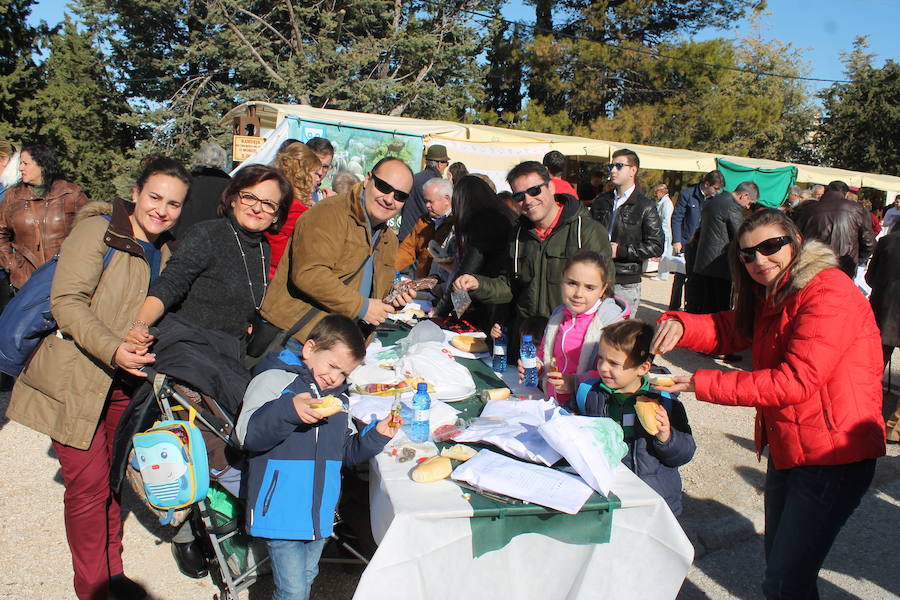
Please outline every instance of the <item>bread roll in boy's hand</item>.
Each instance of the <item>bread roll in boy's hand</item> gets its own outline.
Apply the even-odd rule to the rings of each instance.
[[[636,399],[635,406],[636,415],[643,428],[649,433],[654,436],[658,434],[659,430],[656,418],[656,408],[659,404],[658,400],[645,396],[640,396]]]
[[[671,438],[671,428],[668,414],[664,407],[655,399],[644,396],[639,396],[636,401],[635,406],[636,413],[643,428],[649,433],[657,438],[660,442],[665,443]]]
[[[310,405],[318,413],[323,417],[328,417],[342,411],[344,407],[340,399],[333,395],[329,395],[324,397],[316,399],[316,401]]]
[[[313,399],[309,393],[301,393],[294,396],[292,400],[295,410],[302,422],[306,424],[313,424],[325,417],[312,407],[312,404],[318,403],[320,399]]]

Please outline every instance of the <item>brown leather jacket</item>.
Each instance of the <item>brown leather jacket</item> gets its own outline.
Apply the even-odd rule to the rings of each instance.
[[[861,204],[845,199],[839,192],[829,191],[819,201],[803,203],[800,210],[795,212],[795,220],[802,234],[809,239],[818,239],[831,247],[838,258],[840,266],[851,278],[855,276],[857,265],[864,263],[871,256],[876,245],[871,220],[868,213]]]
[[[33,271],[56,254],[71,230],[77,211],[88,202],[88,198],[78,185],[59,179],[53,182],[44,198],[37,198],[32,185],[18,184],[9,190],[0,208],[0,266],[8,271],[12,285],[18,289],[27,281]]]

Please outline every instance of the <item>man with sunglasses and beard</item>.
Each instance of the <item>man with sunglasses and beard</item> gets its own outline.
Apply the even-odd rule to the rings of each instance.
[[[398,242],[396,235],[385,223],[398,213],[409,196],[413,183],[412,170],[398,158],[386,157],[378,161],[362,182],[358,183],[347,193],[328,197],[314,205],[299,218],[285,254],[289,259],[280,262],[260,311],[265,321],[284,331],[291,331],[293,338],[302,343],[311,329],[328,313],[339,313],[356,320],[365,332],[382,323],[390,312],[412,300],[408,293],[390,304],[382,300],[392,287]]]
[[[654,201],[646,197],[636,186],[636,180],[639,169],[639,158],[632,150],[622,148],[614,152],[609,167],[610,179],[615,188],[596,197],[591,207],[591,216],[605,227],[610,235],[615,271],[615,294],[629,302],[633,316],[638,311],[641,295],[641,281],[644,261],[662,255],[665,239],[660,218]]]
[[[596,252],[608,260],[609,285],[613,283],[612,249],[606,229],[599,223],[593,220],[578,199],[568,194],[557,194],[547,168],[538,161],[526,161],[513,168],[506,177],[512,191],[512,201],[521,208],[520,217],[512,227],[507,254],[507,264],[499,277],[487,277],[464,273],[453,282],[456,290],[469,290],[473,299],[488,304],[501,304],[512,302],[515,307],[514,323],[509,324],[508,331],[515,336],[520,322],[529,317],[549,317],[554,309],[562,303],[560,284],[566,262],[570,255],[582,248]],[[511,338],[509,352],[514,354],[518,341]]]
[[[688,301],[687,311],[696,314],[707,314],[730,310],[732,283],[727,253],[730,243],[741,224],[750,205],[759,199],[759,187],[749,180],[738,185],[733,192],[724,191],[707,202],[704,206],[701,213],[696,251],[692,272],[688,275],[686,297]]]

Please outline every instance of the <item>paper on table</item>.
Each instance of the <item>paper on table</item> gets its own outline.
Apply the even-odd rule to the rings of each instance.
[[[610,464],[600,440],[610,437],[604,435],[606,426],[618,427],[612,420],[604,417],[590,417],[570,415],[558,410],[552,418],[538,428],[538,432],[553,448],[559,452],[591,487],[604,495],[608,495],[614,478],[614,468]],[[617,447],[612,449],[619,457],[612,456],[618,465],[622,455]],[[627,453],[627,446],[621,442],[621,432],[618,441]]]
[[[593,490],[581,478],[542,466],[518,461],[487,450],[481,450],[477,455],[458,466],[450,476],[454,479],[464,481],[484,490],[495,492],[544,506],[570,514],[576,514],[592,494]]]
[[[479,442],[490,443],[515,456],[527,460],[551,465],[561,458],[561,454],[552,448],[536,429],[544,423],[555,408],[553,403],[541,400],[523,401],[491,401],[486,405],[481,414],[482,419],[471,425],[453,439],[458,442]]]

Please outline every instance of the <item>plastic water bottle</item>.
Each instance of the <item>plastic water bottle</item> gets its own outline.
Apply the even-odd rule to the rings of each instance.
[[[494,340],[492,362],[492,368],[495,373],[502,373],[505,371],[507,364],[507,346],[508,342],[505,330],[505,328],[501,328],[501,334],[498,338]]]
[[[429,417],[431,400],[427,390],[427,383],[419,383],[417,386],[417,391],[414,395],[412,401],[412,410],[413,408],[412,422],[409,433],[410,440],[415,443],[422,443],[427,442],[430,438],[430,421]]]
[[[523,385],[530,387],[538,387],[537,350],[532,340],[532,336],[527,334],[522,337],[522,342],[520,350],[520,356],[522,365],[524,369]]]
[[[397,270],[395,270],[395,276],[393,282],[395,284],[399,283],[403,281],[403,278],[401,274],[401,271]]]

